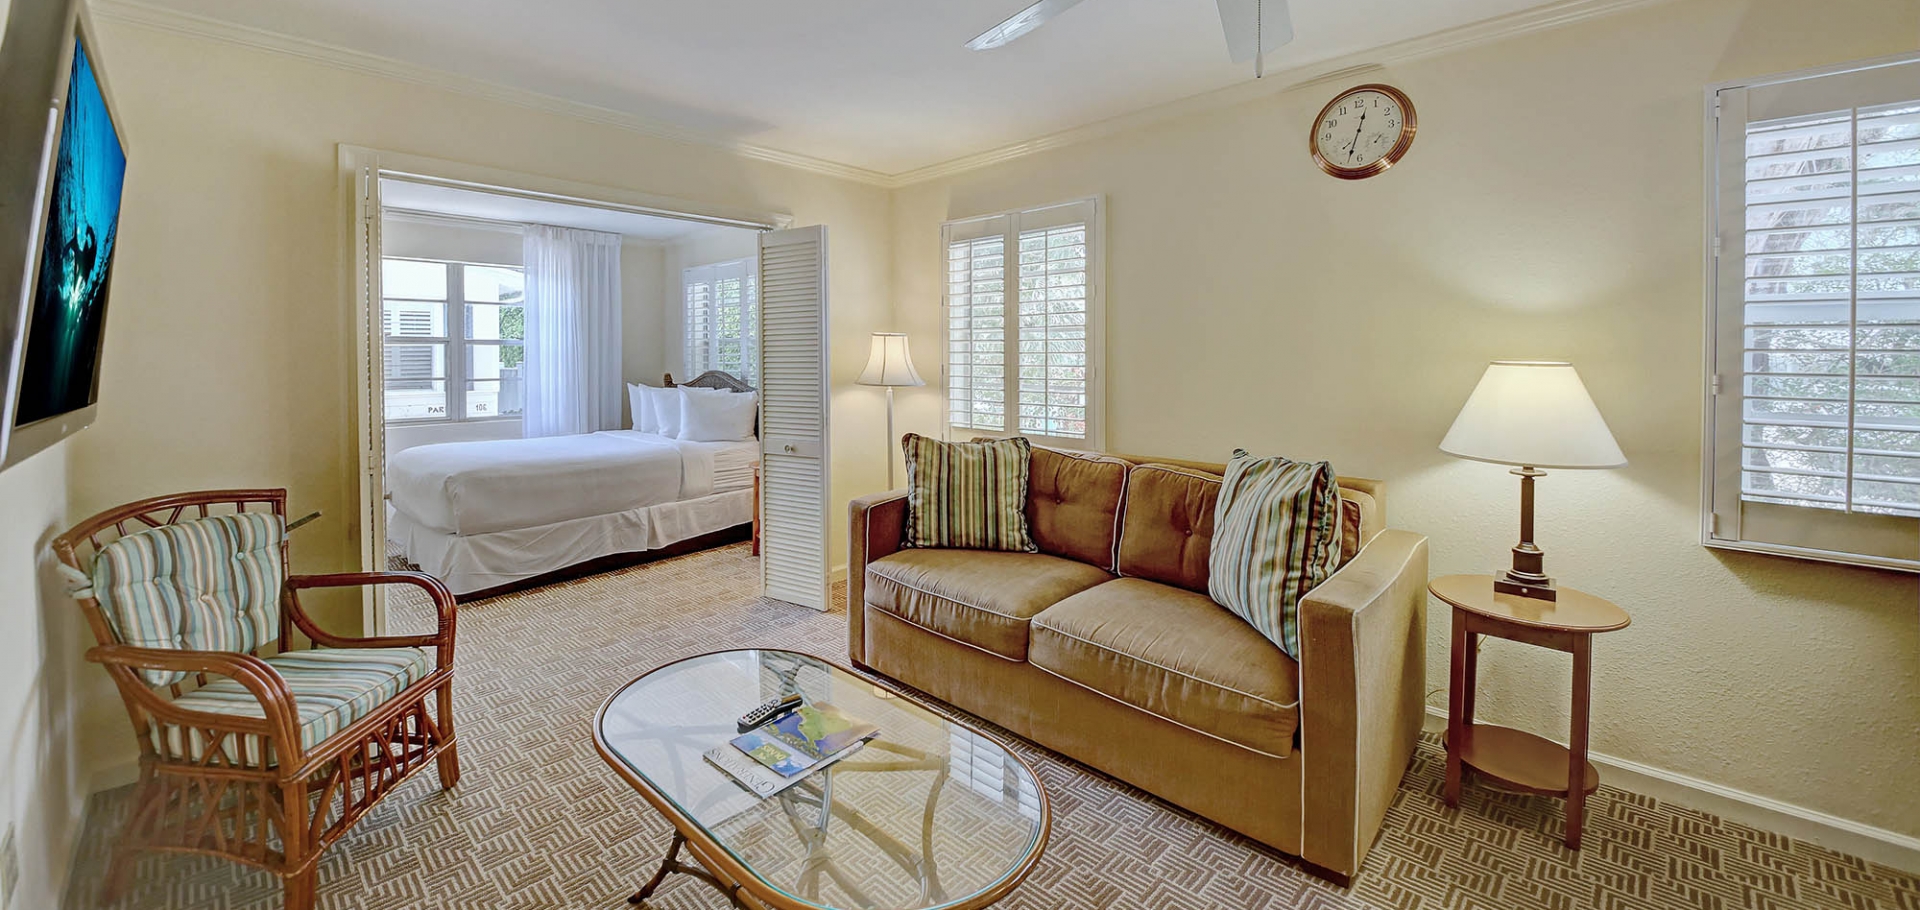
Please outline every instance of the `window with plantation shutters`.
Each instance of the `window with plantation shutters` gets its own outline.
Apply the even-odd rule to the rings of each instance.
[[[951,222],[942,226],[947,262],[945,305],[947,327],[943,369],[948,394],[949,434],[957,439],[985,435],[1023,435],[1040,442],[1085,450],[1103,447],[1100,367],[1101,335],[1101,207],[1097,199],[1086,200]]]
[[[754,381],[757,371],[757,271],[750,258],[683,269],[685,352],[688,379],[708,370],[721,370],[750,382]]]
[[[1714,154],[1710,364],[1705,541],[1713,545],[1920,571],[1920,59],[1908,58],[1716,88],[1712,93]]]

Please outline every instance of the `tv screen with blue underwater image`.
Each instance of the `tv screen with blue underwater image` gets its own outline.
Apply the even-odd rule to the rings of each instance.
[[[29,309],[14,422],[18,428],[87,407],[96,401],[103,331],[127,158],[84,39],[77,36],[52,175],[52,181]]]

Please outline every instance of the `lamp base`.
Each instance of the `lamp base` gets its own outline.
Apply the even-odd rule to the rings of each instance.
[[[1557,601],[1557,591],[1553,579],[1543,576],[1536,578],[1525,578],[1517,576],[1508,571],[1494,573],[1493,587],[1496,594],[1507,594],[1547,601]]]

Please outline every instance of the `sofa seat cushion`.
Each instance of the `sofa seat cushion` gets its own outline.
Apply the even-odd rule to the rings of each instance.
[[[1123,578],[1071,596],[1038,614],[1032,622],[1029,662],[1045,671],[1195,731],[1268,755],[1289,756],[1298,722],[1298,676],[1296,663],[1250,625],[1200,593],[1135,578]]]
[[[976,550],[904,549],[867,565],[865,603],[929,630],[1013,660],[1028,659],[1028,624],[1033,616],[1069,596],[1111,580],[1112,576],[1095,566],[1047,555]]]

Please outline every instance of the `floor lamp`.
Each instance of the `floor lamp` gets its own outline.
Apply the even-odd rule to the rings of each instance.
[[[917,373],[910,355],[908,337],[903,333],[872,333],[870,358],[865,370],[856,380],[858,384],[885,387],[887,406],[887,452],[888,490],[894,489],[895,474],[893,457],[894,435],[894,388],[925,386],[925,380]]]

